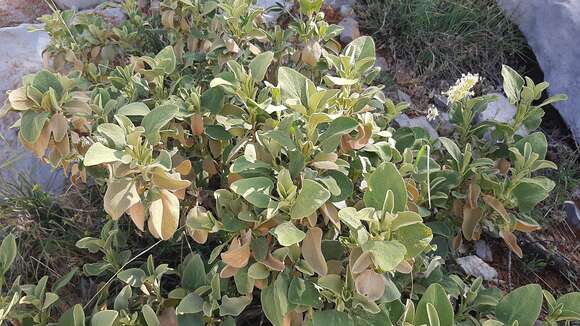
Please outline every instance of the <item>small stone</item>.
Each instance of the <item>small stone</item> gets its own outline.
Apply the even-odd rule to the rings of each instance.
[[[401,127],[407,127],[411,128],[418,127],[423,129],[428,132],[432,139],[438,139],[439,137],[438,133],[426,118],[425,116],[421,116],[412,118],[409,117],[405,114],[400,114],[395,120],[399,125]]]
[[[377,56],[375,64],[375,66],[381,68],[381,72],[385,72],[388,70],[389,66],[388,61],[382,56]]]
[[[500,94],[489,94],[497,96],[497,100],[488,104],[486,109],[479,114],[477,118],[477,122],[488,121],[495,121],[504,123],[508,123],[512,122],[517,112],[517,108],[512,104],[509,101],[504,95]],[[525,136],[529,133],[526,128],[523,126],[515,133],[521,136]]]
[[[486,241],[482,240],[478,240],[474,242],[474,246],[476,253],[476,255],[482,259],[487,262],[492,262],[493,260],[493,254],[490,247],[489,246]]]
[[[467,274],[477,277],[481,277],[487,281],[492,281],[497,279],[498,275],[497,271],[477,256],[472,255],[458,258],[456,260],[459,265]]]
[[[438,94],[433,97],[433,102],[435,106],[439,109],[446,109],[448,105],[448,100],[446,96]]]
[[[580,231],[580,210],[574,201],[568,201],[564,202],[564,210],[566,213],[566,220],[567,222],[570,226],[571,227],[577,231]]]
[[[340,41],[346,44],[350,43],[355,39],[361,36],[358,22],[352,17],[347,17],[338,23],[339,26],[343,27],[343,30],[340,36]]]
[[[412,101],[411,96],[404,92],[399,89],[397,91],[397,96],[398,100],[402,102],[406,102],[410,104],[412,103]]]
[[[342,5],[340,8],[340,14],[343,18],[344,17],[354,16],[354,10],[351,5]]]

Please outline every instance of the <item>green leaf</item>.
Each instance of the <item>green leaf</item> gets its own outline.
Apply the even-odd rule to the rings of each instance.
[[[226,141],[232,139],[233,137],[223,126],[219,125],[207,125],[209,126],[205,126],[205,132],[208,137],[214,140],[221,140]]]
[[[224,106],[225,95],[222,87],[214,87],[210,88],[203,93],[201,97],[201,106],[202,110],[206,112],[210,112],[214,114],[217,114],[221,112]]]
[[[541,132],[536,132],[529,135],[518,140],[514,145],[520,152],[520,153],[524,153],[524,148],[526,143],[530,144],[533,152],[538,154],[540,160],[545,159],[548,147],[547,142],[546,136]]]
[[[36,74],[33,79],[32,86],[42,93],[46,93],[52,88],[55,92],[59,101],[61,99],[64,91],[63,87],[58,78],[52,73],[46,70],[42,70]]]
[[[296,199],[295,204],[292,208],[290,214],[292,219],[297,219],[307,217],[311,215],[325,203],[329,199],[331,195],[329,191],[317,182],[309,179],[305,179],[301,190]]]
[[[273,283],[261,291],[261,303],[264,313],[273,326],[284,326],[284,318],[289,310],[289,305],[287,297],[289,284],[287,277],[283,274],[281,272]]]
[[[525,179],[518,184],[514,189],[512,193],[516,199],[518,207],[522,213],[526,213],[531,211],[536,205],[548,197],[549,193],[555,184],[550,180],[546,180],[552,183],[544,185],[542,182],[539,182],[534,179]]]
[[[392,271],[405,259],[406,249],[404,245],[399,242],[394,240],[390,241],[370,240],[361,245],[364,252],[370,252],[372,255],[372,259],[375,266],[384,272]]]
[[[580,320],[580,292],[574,292],[572,293],[568,293],[561,296],[556,300],[556,305],[562,305],[562,313],[558,316],[558,320]]]
[[[204,263],[200,255],[195,253],[190,259],[186,259],[185,264],[181,278],[181,283],[182,287],[190,290],[194,290],[202,286],[207,285],[208,282]]]
[[[307,83],[308,79],[303,75],[297,71],[291,68],[285,67],[280,67],[278,71],[278,85],[281,90],[282,97],[284,100],[289,99],[299,99],[304,106],[308,103]]]
[[[49,118],[49,112],[44,112],[26,111],[22,116],[21,120],[20,129],[20,133],[26,142],[31,143],[36,143],[40,136],[42,132],[43,128],[45,124]]]
[[[17,245],[13,234],[8,234],[2,241],[0,248],[0,266],[1,270],[0,277],[6,273],[10,268],[14,261],[17,254]]]
[[[304,239],[306,234],[295,226],[294,223],[289,221],[281,224],[275,227],[271,232],[277,239],[282,246],[287,247],[298,243]]]
[[[222,297],[220,306],[219,307],[219,312],[220,316],[237,316],[252,302],[252,298],[250,296],[234,297],[231,298],[226,295]]]
[[[427,303],[427,311],[429,323],[430,326],[439,326],[440,324],[438,313],[435,307],[432,303]]]
[[[160,137],[159,133],[162,128],[174,118],[178,111],[178,107],[173,104],[168,104],[159,106],[154,109],[144,117],[141,124],[145,129],[145,135],[151,144],[156,144],[160,141]]]
[[[437,313],[439,321],[441,325],[454,325],[454,312],[451,304],[443,287],[439,283],[434,283],[429,286],[423,295],[417,306],[414,324],[418,325],[429,324],[429,317],[427,305],[430,304],[434,307]]]
[[[120,108],[117,112],[117,114],[121,114],[127,116],[145,116],[151,111],[147,105],[141,102],[133,102],[135,103],[130,103]]]
[[[312,281],[294,277],[291,282],[288,293],[288,301],[293,304],[300,306],[305,306],[309,307],[322,308],[322,301],[318,290]]]
[[[372,207],[378,210],[383,210],[383,208],[388,190],[391,190],[394,196],[394,213],[398,212],[405,211],[407,206],[407,190],[403,179],[396,167],[392,162],[385,162],[378,167],[370,176],[367,181],[369,190],[364,195],[364,201],[367,207]]]
[[[156,55],[155,59],[157,66],[163,70],[165,74],[171,74],[176,68],[176,58],[175,53],[172,46],[168,46],[163,49]]]
[[[507,325],[511,325],[516,321],[523,326],[533,325],[539,316],[543,301],[542,288],[536,284],[530,284],[517,289],[504,296],[497,305],[496,310],[496,319]]]
[[[430,243],[433,238],[433,234],[431,229],[422,223],[418,223],[402,227],[397,230],[395,234],[395,238],[406,247],[406,257],[411,258],[416,256],[424,251],[429,247]]]
[[[249,66],[252,77],[255,82],[259,82],[263,80],[267,71],[267,70],[271,63],[274,55],[272,51],[268,51],[262,53],[258,55],[251,61]]]
[[[145,320],[147,326],[160,326],[160,323],[154,310],[147,304],[146,304],[142,307],[141,311]]]
[[[176,315],[188,314],[192,314],[200,312],[203,310],[203,306],[204,300],[196,293],[189,293],[181,300],[179,304],[176,308]]]
[[[352,181],[349,177],[343,173],[339,171],[333,170],[329,170],[325,172],[325,177],[329,177],[333,179],[340,190],[340,194],[332,194],[329,200],[333,202],[337,202],[344,201],[352,195],[354,188]]]
[[[105,123],[98,125],[97,130],[101,135],[107,139],[108,145],[117,149],[122,149],[126,145],[126,141],[125,132],[119,125],[111,123]]]
[[[123,152],[118,150],[107,147],[101,143],[94,143],[87,151],[84,158],[83,163],[86,166],[93,166],[105,163],[109,163],[113,162],[120,161],[124,154]]]
[[[323,311],[315,311],[313,319],[313,326],[330,326],[328,325],[337,326],[354,326],[354,322],[350,316],[344,312],[333,310],[327,310]]]
[[[255,206],[259,208],[267,208],[270,201],[270,194],[274,186],[274,185],[271,179],[266,177],[254,177],[250,178],[238,180],[231,184],[230,187],[232,191],[241,196],[250,203]]]
[[[66,274],[57,280],[52,286],[52,292],[56,292],[67,285],[70,281],[77,273],[79,269],[77,268],[79,267],[75,267]]]
[[[514,70],[510,67],[502,64],[502,69],[501,73],[503,78],[503,85],[504,91],[510,101],[510,103],[514,104],[519,101],[520,96],[524,83],[524,79]]]
[[[118,312],[114,310],[103,310],[105,311],[100,311],[94,314],[91,319],[91,325],[94,326],[112,326],[114,323],[118,315]]]
[[[76,304],[71,308],[64,313],[59,319],[57,323],[58,326],[85,326],[85,316],[83,308],[81,304]]]
[[[356,129],[358,125],[358,121],[352,118],[348,117],[339,117],[332,121],[329,125],[325,132],[319,137],[319,142],[326,152],[334,152],[339,144],[341,136],[350,132]]]
[[[146,278],[146,274],[145,273],[142,269],[138,268],[131,268],[122,271],[118,273],[117,277],[122,281],[130,286],[140,288],[143,283],[144,279]]]

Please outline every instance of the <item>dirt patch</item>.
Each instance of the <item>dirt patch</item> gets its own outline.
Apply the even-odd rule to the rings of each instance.
[[[0,0],[0,27],[4,27],[15,26],[24,23],[37,23],[36,18],[51,12],[49,7],[44,0]]]

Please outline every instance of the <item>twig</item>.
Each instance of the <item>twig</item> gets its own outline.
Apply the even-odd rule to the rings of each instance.
[[[512,290],[512,252],[510,249],[508,252],[508,288],[511,293]]]

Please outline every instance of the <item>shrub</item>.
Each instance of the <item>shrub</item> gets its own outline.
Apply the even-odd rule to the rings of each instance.
[[[545,295],[549,310],[546,323],[579,318],[577,292],[556,299],[536,285],[524,286],[503,297],[498,289],[484,289],[480,278],[469,285],[455,275],[446,273],[434,251],[434,236],[453,249],[460,241],[476,239],[484,232],[499,236],[515,254],[522,256],[514,232],[531,232],[539,227],[528,214],[555,186],[549,179],[533,175],[538,170],[557,167],[546,159],[546,138],[537,130],[546,104],[564,98],[560,96],[536,103],[548,85],[523,78],[507,66],[502,69],[505,93],[519,109],[512,123],[476,122],[476,117],[494,97],[474,97],[471,90],[478,77],[469,74],[450,90],[450,118],[457,131],[449,138],[432,139],[422,128],[394,128],[391,122],[407,105],[386,99],[380,87],[368,86],[379,71],[375,65],[375,44],[371,37],[360,37],[343,48],[334,40],[341,28],[326,23],[320,9],[323,0],[301,0],[287,27],[269,26],[260,19],[264,9],[251,7],[251,0],[219,1],[163,0],[158,11],[140,9],[133,0],[123,4],[130,18],[117,28],[98,18],[59,12],[44,18],[53,40],[49,51],[59,72],[41,71],[24,79],[23,86],[9,93],[7,109],[21,113],[17,125],[21,142],[41,159],[63,168],[75,184],[91,178],[106,188],[103,206],[110,218],[98,237],[81,238],[75,245],[102,256],[102,261],[83,265],[86,276],[107,278],[93,297],[57,317],[59,325],[84,324],[89,314],[92,325],[229,325],[252,304],[257,302],[272,325],[374,325],[531,324],[538,318]],[[47,293],[45,277],[36,285],[20,285],[19,279],[3,297],[0,318],[44,325],[56,319],[52,311],[62,279]],[[164,263],[169,257],[151,255],[141,264],[139,259],[155,247],[190,238],[196,243],[177,267]],[[16,254],[14,237],[6,237],[0,251],[1,271],[6,272]],[[135,256],[127,245],[127,236],[160,239]],[[134,229],[123,229],[119,219],[132,219]],[[523,126],[531,133],[523,138],[517,133]]]

